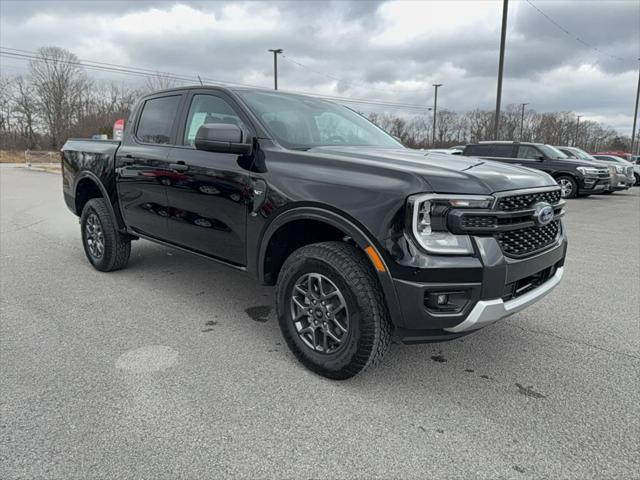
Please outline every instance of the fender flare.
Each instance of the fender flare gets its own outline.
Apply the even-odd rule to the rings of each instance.
[[[107,206],[112,217],[121,229],[124,225],[124,223],[121,216],[116,214],[112,201],[112,199],[101,180],[99,179],[97,175],[92,172],[87,171],[83,171],[76,177],[73,188],[74,207],[77,196],[77,192],[78,186],[83,180],[87,179],[93,182],[98,188],[103,196],[107,201]],[[76,212],[76,213],[79,218],[83,212]]]
[[[264,281],[264,270],[266,251],[272,237],[279,228],[293,221],[300,220],[315,220],[326,223],[344,232],[351,237],[361,250],[371,246],[383,262],[385,271],[381,272],[374,268],[383,291],[384,296],[390,314],[391,320],[394,324],[403,324],[402,313],[391,273],[384,256],[373,236],[363,227],[337,212],[319,207],[306,206],[304,207],[295,207],[280,214],[267,225],[260,239],[257,270],[260,281]]]

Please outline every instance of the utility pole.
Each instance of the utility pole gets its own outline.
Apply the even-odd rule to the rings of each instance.
[[[277,55],[283,53],[283,49],[269,49],[268,52],[273,52],[274,60],[274,90],[278,90],[278,83],[277,62]]]
[[[525,107],[530,103],[521,103],[522,110],[521,111],[521,116],[520,135],[520,139],[518,140],[522,141],[523,139],[523,129],[524,119]]]
[[[436,134],[436,128],[437,106],[437,100],[438,88],[442,86],[444,84],[432,84],[435,88],[434,102],[433,113],[432,139],[433,145],[434,146],[435,146]]]
[[[578,115],[577,118],[576,128],[574,140],[574,147],[577,147],[578,140],[578,136],[580,119],[583,116]]]
[[[638,83],[636,95],[634,115],[632,132],[631,149],[630,153],[634,154],[634,145],[638,148],[636,153],[640,154],[640,138],[638,141],[638,145],[635,144],[636,136],[636,129],[638,113],[638,107],[640,95],[640,58],[638,58],[639,62],[639,66]]]
[[[508,0],[503,0],[503,8],[502,21],[501,38],[500,49],[499,64],[498,79],[497,90],[496,107],[494,123],[494,140],[498,140],[499,125],[500,119],[501,100],[504,63],[504,53],[505,49],[506,33],[508,9]]]

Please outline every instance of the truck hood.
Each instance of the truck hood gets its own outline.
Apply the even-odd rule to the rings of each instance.
[[[439,193],[478,194],[491,194],[496,192],[557,185],[553,178],[544,172],[524,167],[495,162],[474,157],[469,157],[431,152],[426,155],[424,151],[404,149],[369,147],[354,147],[329,146],[311,148],[307,153],[338,158],[342,161],[382,169],[386,169],[413,174],[421,179],[431,191]]]

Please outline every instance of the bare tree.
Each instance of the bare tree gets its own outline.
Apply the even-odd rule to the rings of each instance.
[[[16,123],[20,132],[21,137],[24,139],[27,149],[34,149],[38,147],[36,131],[37,113],[37,101],[33,85],[28,82],[24,77],[18,75],[15,79],[14,109],[16,116]]]
[[[81,99],[88,89],[88,81],[84,71],[77,57],[69,51],[56,47],[44,47],[39,49],[37,54],[38,58],[31,61],[29,66],[31,79],[37,95],[41,112],[51,140],[51,147],[58,149],[66,138],[78,114]]]

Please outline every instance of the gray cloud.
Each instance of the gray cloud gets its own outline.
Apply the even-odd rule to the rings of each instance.
[[[0,39],[2,46],[30,50],[50,44],[68,48],[84,58],[270,87],[273,61],[266,49],[275,47],[284,48],[286,56],[309,67],[305,69],[284,58],[280,60],[280,83],[283,88],[304,91],[321,91],[341,95],[423,105],[432,103],[432,84],[435,80],[445,84],[438,94],[441,107],[458,110],[493,107],[495,96],[501,1],[496,3],[495,13],[466,25],[455,10],[465,7],[459,2],[412,3],[417,17],[381,42],[380,37],[393,23],[388,12],[400,7],[382,2],[350,1],[253,2],[248,4],[202,1],[19,1],[3,0],[0,4]],[[640,3],[632,1],[531,1],[565,28],[601,50],[599,54],[558,29],[526,2],[511,2],[503,99],[504,104],[528,102],[538,111],[571,110],[602,118],[629,134],[638,64],[634,59],[640,56]],[[159,23],[157,31],[142,23],[139,28],[109,29],[110,24],[128,15],[156,10],[168,12],[177,5],[186,5],[199,11],[198,18],[224,19],[229,7],[244,8],[247,20],[235,23],[232,28],[222,28],[220,23],[199,28],[192,19],[176,28]],[[25,68],[22,62],[2,58],[2,74],[11,74]],[[429,23],[431,13],[444,19],[440,24]],[[58,19],[50,26],[41,18],[47,14]],[[111,77],[134,82],[136,78]]]

